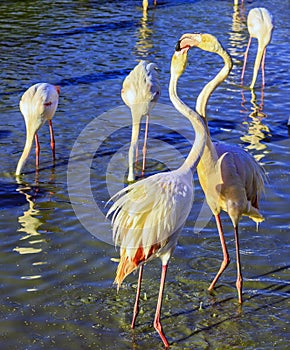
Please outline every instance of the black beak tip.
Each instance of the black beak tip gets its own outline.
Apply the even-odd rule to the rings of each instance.
[[[175,51],[181,51],[181,45],[180,47],[181,40],[178,40],[178,41],[175,47]]]

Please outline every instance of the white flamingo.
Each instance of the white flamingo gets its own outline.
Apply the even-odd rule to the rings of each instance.
[[[143,150],[142,175],[144,175],[146,158],[146,152],[148,132],[149,117],[151,109],[155,106],[160,94],[160,89],[157,64],[151,63],[147,63],[142,60],[135,67],[124,80],[121,92],[121,96],[125,104],[130,108],[132,117],[132,129],[131,142],[128,155],[129,161],[129,166],[128,181],[131,182],[135,180],[134,169],[134,164],[138,157],[138,141],[140,125],[142,117],[146,115],[146,125]]]
[[[249,49],[251,42],[252,38],[256,38],[258,41],[258,48],[254,66],[252,81],[250,87],[252,90],[255,84],[260,66],[262,61],[262,85],[264,88],[265,82],[265,66],[266,46],[270,43],[272,35],[273,25],[273,18],[270,12],[265,8],[254,8],[249,11],[247,22],[248,30],[250,35],[247,47],[244,58],[244,61],[241,78],[243,84],[243,80],[247,61]]]
[[[112,198],[116,200],[106,215],[112,215],[113,236],[115,243],[120,245],[120,260],[117,270],[115,281],[119,288],[124,278],[139,267],[139,277],[133,316],[131,327],[134,328],[139,308],[139,300],[143,268],[143,264],[156,257],[160,258],[162,262],[162,270],[159,293],[154,322],[154,327],[159,334],[165,346],[170,346],[164,334],[160,320],[163,293],[168,263],[177,243],[178,237],[191,210],[193,198],[193,187],[192,172],[195,168],[204,149],[206,134],[204,124],[199,115],[183,103],[177,95],[177,81],[184,71],[186,67],[188,47],[174,53],[171,65],[171,76],[169,90],[171,100],[177,110],[190,120],[195,131],[195,141],[189,154],[181,167],[176,170],[169,172],[159,173],[134,183],[123,189]]]
[[[49,122],[51,142],[51,146],[54,160],[55,160],[55,146],[54,135],[52,125],[52,120],[58,105],[60,87],[45,83],[37,83],[25,91],[20,101],[20,109],[24,117],[26,128],[26,140],[23,152],[18,162],[15,175],[20,175],[23,167],[30,153],[33,143],[35,137],[36,149],[36,167],[38,170],[39,164],[39,157],[40,149],[37,132],[43,124],[47,121]]]

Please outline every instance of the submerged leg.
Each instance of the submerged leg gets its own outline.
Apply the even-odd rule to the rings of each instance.
[[[160,287],[159,292],[158,299],[155,316],[154,323],[154,327],[158,333],[161,338],[163,342],[165,347],[168,348],[169,346],[169,344],[163,332],[162,326],[160,320],[160,316],[161,312],[162,302],[164,287],[166,276],[167,269],[168,265],[163,265],[162,268],[162,272],[160,282]]]
[[[241,77],[241,83],[243,86],[243,80],[246,66],[248,55],[249,49],[251,42],[252,38],[250,36],[248,43],[245,54],[244,55],[244,61]]]
[[[39,167],[39,161],[40,147],[37,132],[35,135],[35,141],[36,147],[35,151],[36,155],[36,169],[40,168]]]
[[[146,163],[147,144],[148,135],[149,121],[149,113],[146,118],[146,124],[144,138],[143,155],[142,172],[142,176],[144,176],[145,169]]]
[[[223,253],[223,261],[218,272],[210,285],[208,289],[210,291],[213,289],[216,283],[221,275],[228,265],[230,261],[230,260],[226,244],[224,237],[222,226],[220,218],[220,216],[219,214],[215,216],[215,217],[218,230]]]
[[[55,163],[55,142],[53,129],[52,124],[52,120],[49,120],[49,124],[50,132],[51,143],[50,143],[52,151],[53,156],[53,160]]]
[[[139,303],[141,287],[142,277],[144,264],[139,267],[139,273],[138,284],[136,294],[136,296],[134,308],[132,321],[131,326],[131,328],[133,328],[135,327],[135,323],[137,316],[139,312]]]
[[[236,226],[235,229],[235,235],[236,251],[236,255],[237,271],[237,275],[236,286],[238,293],[238,299],[240,304],[242,304],[242,290],[243,280],[241,271],[240,254],[239,245],[238,226]]]

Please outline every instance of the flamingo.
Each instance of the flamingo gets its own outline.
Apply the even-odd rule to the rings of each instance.
[[[234,6],[238,6],[239,4],[239,0],[234,0]],[[241,4],[243,4],[243,0],[241,2]]]
[[[144,175],[146,158],[146,146],[148,134],[149,113],[156,103],[160,94],[160,89],[157,64],[151,63],[146,63],[145,61],[141,60],[124,80],[121,92],[121,96],[125,104],[130,108],[132,117],[132,129],[131,142],[128,155],[129,161],[129,166],[128,181],[131,182],[135,180],[134,171],[134,154],[136,154],[136,159],[137,161],[138,149],[138,140],[140,124],[142,117],[146,115],[146,126],[144,140],[143,152],[142,175]]]
[[[242,84],[243,81],[246,65],[249,49],[251,42],[252,38],[256,38],[258,41],[258,48],[254,66],[252,81],[250,87],[252,90],[255,84],[260,66],[262,61],[262,85],[264,88],[265,82],[265,66],[266,46],[270,43],[272,34],[273,26],[273,18],[270,12],[265,8],[254,8],[249,11],[247,21],[247,25],[250,37],[248,43],[244,57],[244,61],[241,78]]]
[[[148,6],[148,0],[143,0],[142,2],[143,12],[147,12]],[[158,5],[157,4],[157,0],[154,0],[154,6]]]
[[[232,67],[232,59],[228,53],[214,36],[209,34],[184,34],[179,41],[177,48],[183,49],[186,48],[197,47],[205,51],[216,53],[224,59],[224,66],[210,82],[206,84],[197,98],[196,107],[197,113],[203,117],[206,125],[207,136],[205,148],[200,161],[197,167],[197,171],[200,183],[206,197],[207,202],[211,210],[215,217],[223,252],[223,261],[218,272],[207,290],[212,291],[219,278],[228,265],[230,260],[224,236],[220,215],[222,210],[228,213],[234,227],[236,250],[237,275],[236,286],[238,293],[238,298],[240,305],[242,302],[242,286],[243,282],[240,258],[238,225],[242,216],[247,216],[257,223],[262,222],[264,219],[258,208],[258,200],[262,191],[264,190],[264,182],[266,178],[264,169],[260,166],[252,156],[240,147],[221,143],[213,144],[207,124],[206,109],[208,101],[213,91],[226,79],[230,72]]]
[[[160,257],[162,264],[162,269],[159,292],[154,321],[154,326],[167,349],[169,344],[164,334],[160,320],[163,293],[168,263],[174,251],[180,233],[191,210],[193,198],[193,187],[192,174],[204,149],[206,133],[204,124],[200,116],[181,101],[177,95],[177,81],[186,68],[188,47],[175,52],[172,58],[169,91],[171,100],[176,109],[191,121],[196,136],[190,152],[181,167],[173,171],[156,174],[132,184],[118,192],[112,199],[117,199],[109,210],[107,216],[112,215],[112,230],[115,243],[120,245],[120,258],[114,282],[118,289],[125,277],[135,270],[139,268],[139,277],[131,327],[134,328],[139,308],[139,300],[143,269],[143,265],[155,257]]]
[[[51,141],[51,147],[53,155],[53,160],[55,160],[55,146],[54,135],[52,125],[52,120],[58,105],[60,91],[60,87],[45,83],[37,83],[25,91],[20,100],[20,110],[24,117],[26,128],[26,143],[22,154],[18,162],[15,175],[20,175],[23,167],[30,153],[33,144],[33,140],[35,137],[36,149],[36,167],[38,170],[39,164],[39,159],[40,147],[37,133],[41,126],[48,120],[49,124]]]

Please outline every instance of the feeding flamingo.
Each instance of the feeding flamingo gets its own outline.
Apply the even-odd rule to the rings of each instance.
[[[30,153],[33,144],[33,140],[35,137],[36,149],[36,167],[38,170],[39,164],[39,159],[40,147],[37,133],[41,126],[47,121],[49,122],[51,145],[53,156],[53,160],[55,160],[55,146],[54,135],[52,125],[52,120],[58,105],[60,91],[60,87],[45,83],[37,83],[25,91],[20,100],[20,110],[24,117],[26,128],[26,140],[23,152],[18,162],[15,175],[20,175],[23,167]]]
[[[148,6],[148,0],[143,0],[142,2],[143,12],[147,12]],[[157,0],[154,0],[154,6],[158,5],[157,4]]]
[[[244,58],[244,61],[241,78],[243,84],[243,80],[248,56],[249,49],[251,42],[252,38],[256,38],[258,41],[258,48],[254,66],[252,81],[250,87],[252,90],[255,84],[260,66],[262,61],[262,85],[264,88],[265,82],[265,66],[266,46],[270,43],[272,35],[273,25],[273,18],[270,12],[265,8],[254,8],[249,11],[247,21],[247,25],[250,37],[248,43]]]
[[[143,150],[142,175],[144,175],[146,158],[146,148],[148,133],[149,116],[151,109],[155,106],[160,94],[160,89],[157,64],[151,63],[147,63],[142,60],[135,67],[124,80],[121,92],[121,96],[125,104],[130,108],[132,117],[132,129],[131,142],[128,155],[129,161],[129,166],[128,181],[131,182],[135,180],[134,169],[134,163],[137,159],[138,151],[138,140],[141,118],[146,115],[146,125]],[[134,155],[136,155],[136,159],[134,161]]]

